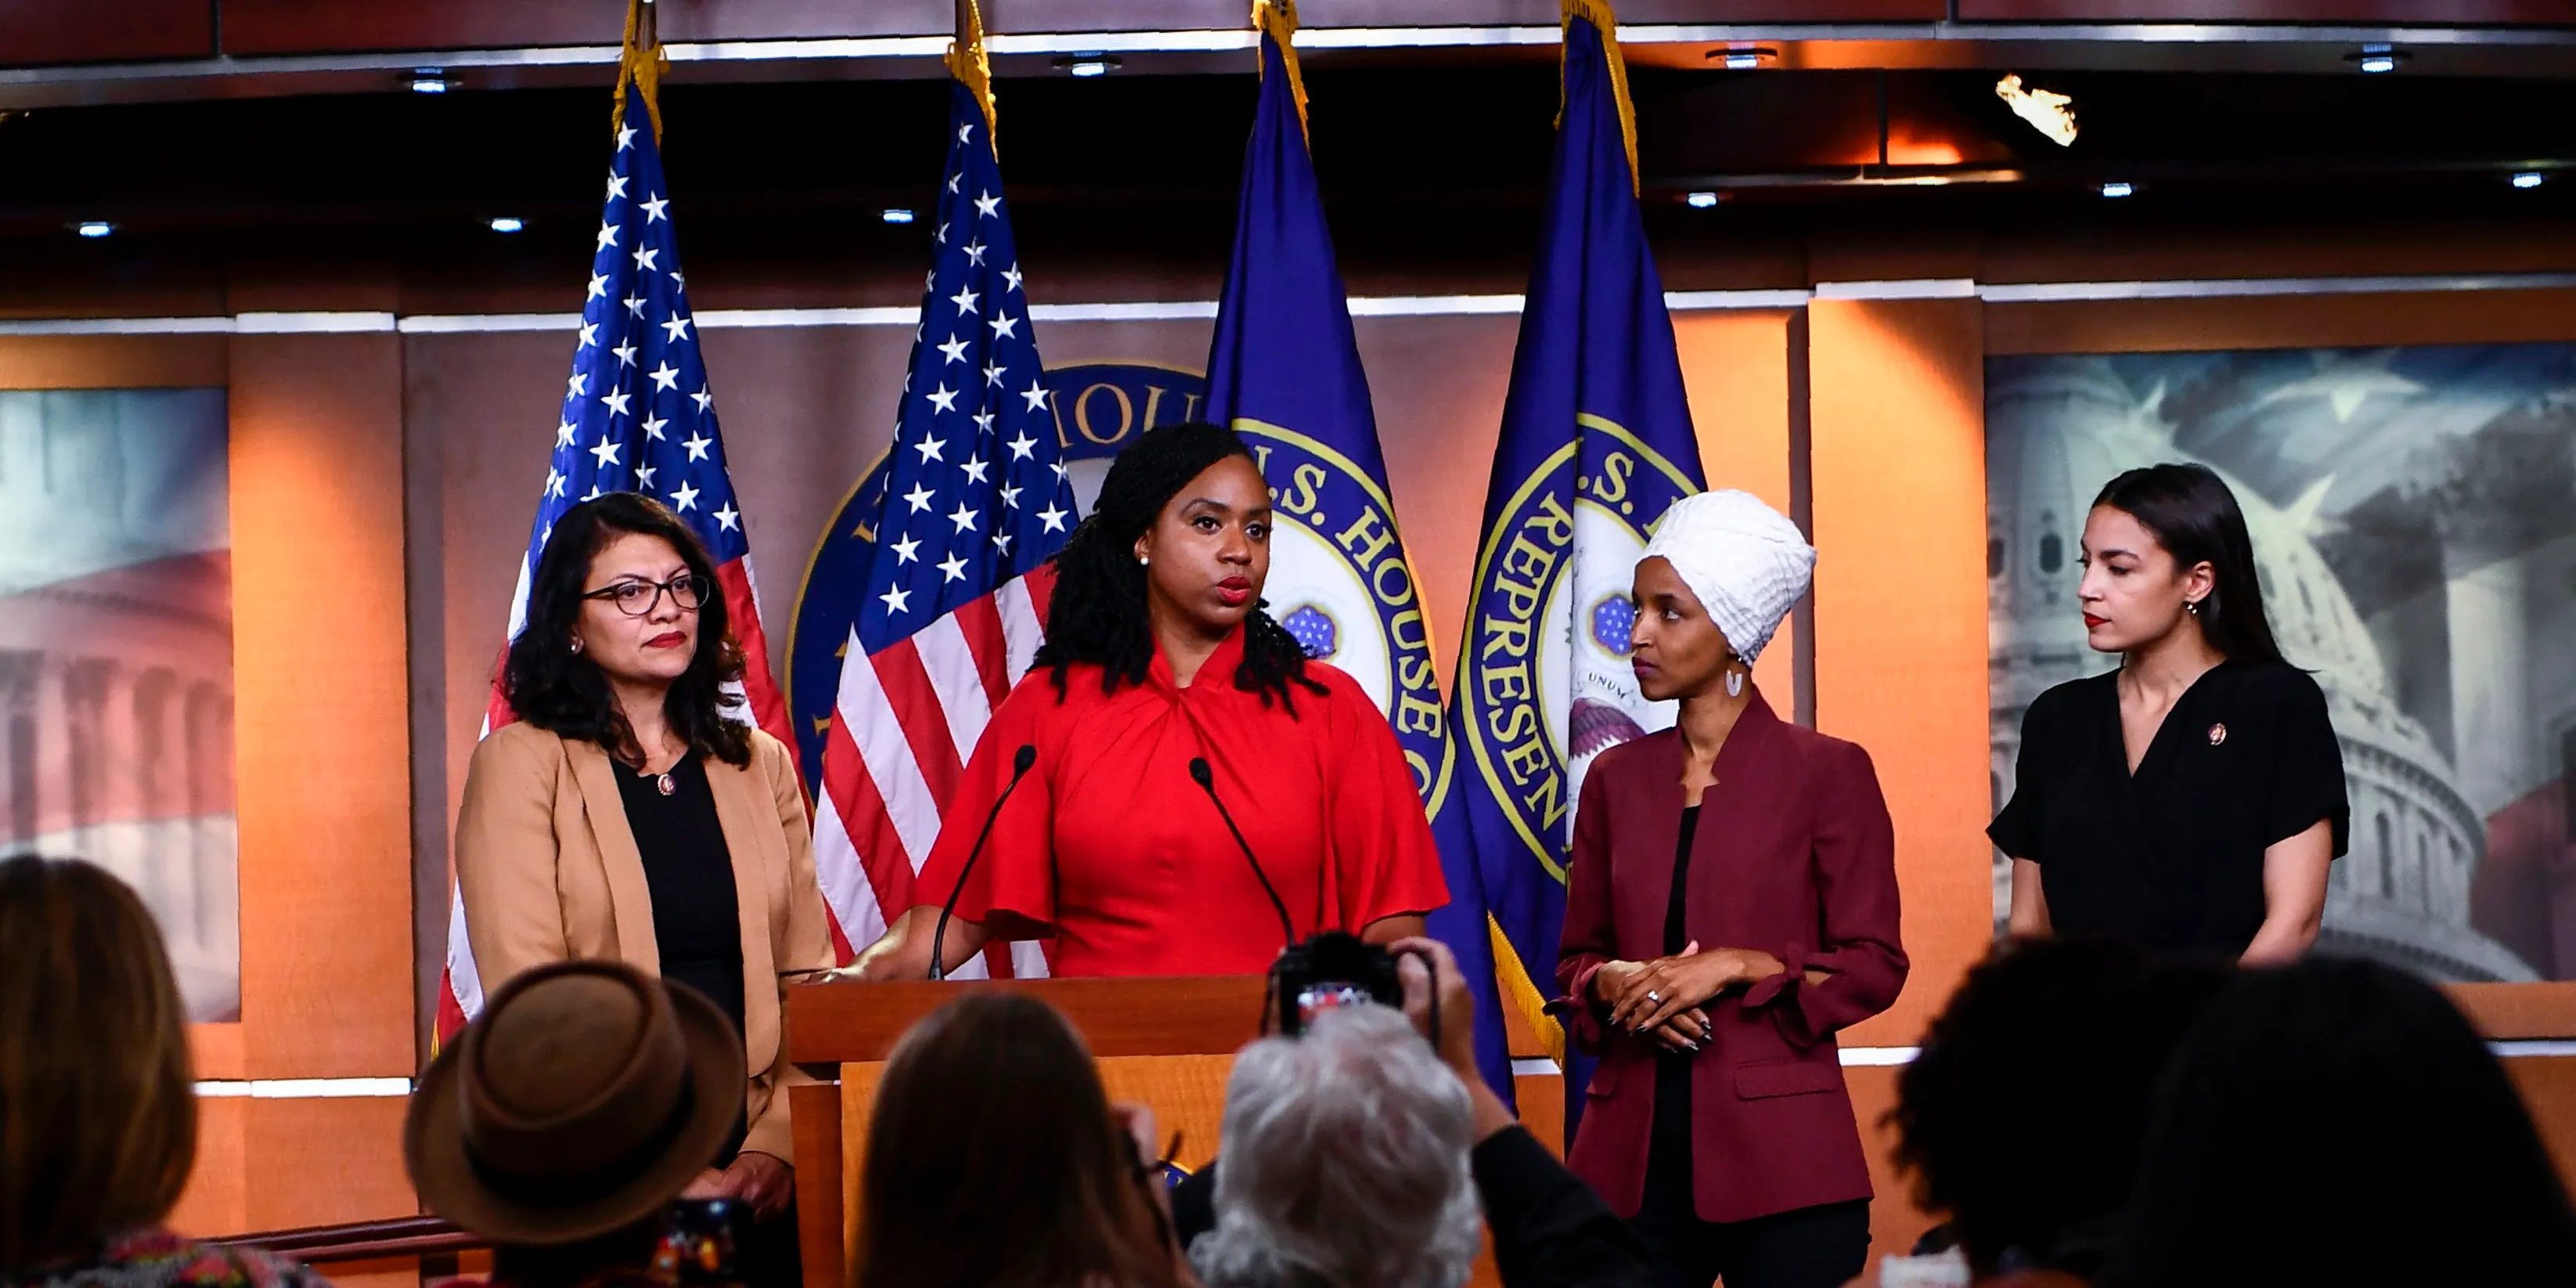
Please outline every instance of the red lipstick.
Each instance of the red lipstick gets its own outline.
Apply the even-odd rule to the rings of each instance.
[[[1228,578],[1218,583],[1217,588],[1220,600],[1228,607],[1239,607],[1249,602],[1253,596],[1252,586],[1248,578],[1238,576]]]
[[[645,648],[674,648],[686,643],[687,637],[682,632],[668,631],[655,636],[645,641]]]

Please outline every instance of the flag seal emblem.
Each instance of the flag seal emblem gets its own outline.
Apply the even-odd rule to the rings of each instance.
[[[1681,468],[1614,421],[1582,413],[1577,437],[1547,456],[1513,492],[1477,555],[1470,634],[1482,643],[1461,672],[1479,718],[1460,732],[1479,773],[1530,855],[1561,884],[1572,814],[1584,772],[1601,751],[1673,723],[1672,704],[1645,702],[1627,660],[1634,615],[1627,602],[1630,572],[1649,535],[1637,515],[1661,516],[1673,501],[1700,490]],[[1563,716],[1552,711],[1544,696],[1571,692],[1575,699]],[[1579,548],[1594,553],[1577,569],[1572,555]],[[1577,630],[1577,605],[1586,605],[1584,629]],[[1602,551],[1626,552],[1626,558],[1600,558]]]
[[[1446,730],[1432,647],[1413,570],[1403,555],[1389,497],[1353,460],[1320,441],[1287,428],[1238,417],[1231,427],[1251,446],[1273,495],[1272,571],[1264,591],[1267,603],[1293,606],[1281,621],[1314,654],[1320,641],[1331,650],[1323,658],[1349,675],[1386,714],[1411,767],[1427,811],[1437,813],[1454,776],[1456,752]],[[1384,631],[1346,628],[1343,623],[1381,621]]]

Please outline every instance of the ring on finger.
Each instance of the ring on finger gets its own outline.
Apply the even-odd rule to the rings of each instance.
[[[1660,993],[1654,990],[1649,990],[1645,995],[1647,1000],[1651,1003],[1655,1003],[1660,1004],[1661,1000]]]

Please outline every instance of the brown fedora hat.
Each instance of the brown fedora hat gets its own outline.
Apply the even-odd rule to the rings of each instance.
[[[407,1110],[405,1161],[424,1205],[458,1225],[504,1244],[555,1245],[602,1235],[647,1217],[710,1165],[743,1106],[746,1083],[743,1043],[722,1011],[694,990],[611,961],[574,961],[544,965],[513,978],[423,1075]]]

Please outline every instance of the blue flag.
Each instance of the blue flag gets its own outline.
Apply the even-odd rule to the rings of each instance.
[[[1487,927],[1459,797],[1458,759],[1442,711],[1433,656],[1415,578],[1397,530],[1370,399],[1304,133],[1303,95],[1289,38],[1294,16],[1264,0],[1254,12],[1262,26],[1260,99],[1246,156],[1236,238],[1208,365],[1208,420],[1231,427],[1254,448],[1274,495],[1276,514],[1266,603],[1310,654],[1348,672],[1387,714],[1415,774],[1441,853],[1452,902],[1431,918],[1432,931],[1452,948],[1479,996],[1477,1023],[1484,1073],[1499,1095],[1511,1100],[1511,1075]]]
[[[1563,55],[1564,96],[1539,253],[1525,303],[1487,503],[1451,721],[1468,753],[1461,783],[1483,895],[1508,954],[1500,963],[1506,991],[1526,1010],[1566,1070],[1568,1141],[1578,1121],[1590,1064],[1564,1045],[1562,1028],[1535,1010],[1553,992],[1573,816],[1583,774],[1601,750],[1674,723],[1674,705],[1641,700],[1628,659],[1632,573],[1649,531],[1673,500],[1705,489],[1672,329],[1636,197],[1632,117],[1606,4],[1567,0]]]

